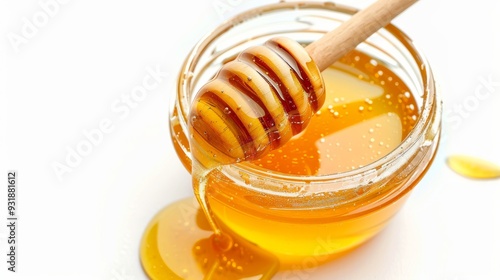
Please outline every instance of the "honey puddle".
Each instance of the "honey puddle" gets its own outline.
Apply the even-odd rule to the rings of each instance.
[[[199,208],[197,201],[191,197],[170,205],[160,212],[152,221],[146,230],[146,234],[143,238],[140,251],[143,268],[151,279],[222,279],[226,280],[235,279],[270,279],[279,270],[279,262],[277,258],[233,233],[226,228],[221,228],[226,234],[230,234],[233,242],[231,248],[225,252],[219,251],[213,239],[216,235],[213,232],[203,213]]]
[[[462,155],[453,155],[447,158],[447,162],[448,166],[454,171],[459,174],[466,177],[478,179],[489,179],[500,178],[500,166],[493,163],[480,158],[470,156]]]

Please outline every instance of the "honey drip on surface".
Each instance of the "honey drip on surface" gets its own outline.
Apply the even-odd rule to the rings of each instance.
[[[143,269],[151,279],[181,279],[190,280],[209,279],[220,280],[243,279],[247,278],[252,279],[270,279],[278,271],[279,265],[277,258],[231,232],[233,243],[229,250],[222,252],[213,246],[215,234],[205,218],[205,214],[199,209],[198,202],[191,198],[187,198],[170,205],[161,211],[150,223],[143,238],[141,246],[141,253]],[[230,233],[229,229],[223,230]]]
[[[453,155],[448,157],[447,162],[448,166],[454,171],[459,174],[466,177],[478,179],[491,179],[500,178],[500,166],[493,163],[480,158],[470,156],[462,155]]]
[[[141,258],[144,269],[151,279],[271,279],[279,270],[282,260],[264,246],[278,250],[291,246],[298,253],[311,254],[299,240],[317,242],[317,238],[327,231],[346,237],[346,248],[352,248],[353,240],[364,240],[378,231],[395,210],[390,209],[373,217],[358,217],[354,220],[332,221],[331,215],[348,211],[353,206],[339,207],[333,211],[324,211],[319,215],[328,215],[316,226],[310,218],[323,219],[315,216],[316,212],[285,210],[283,215],[294,215],[272,218],[280,220],[262,220],[276,214],[273,209],[284,207],[293,207],[293,201],[268,201],[230,184],[230,180],[221,181],[217,176],[223,176],[215,166],[207,167],[194,162],[193,185],[198,201],[184,200],[171,205],[162,210],[148,226],[141,245]],[[413,127],[418,117],[418,106],[408,89],[398,77],[388,69],[371,61],[369,57],[355,50],[345,57],[333,68],[323,71],[327,91],[325,104],[315,114],[304,132],[261,158],[250,163],[277,172],[304,175],[330,174],[354,169],[379,159],[394,149]],[[343,245],[344,241],[326,237],[320,251]],[[271,240],[267,244],[247,241],[259,239],[262,231],[286,242]],[[358,236],[351,236],[351,232],[356,232],[367,222],[376,226]],[[309,222],[302,224],[293,224],[297,214]],[[244,224],[248,227],[236,229],[235,221]],[[227,196],[221,188],[236,190]],[[363,195],[363,190],[357,190],[354,196]],[[229,239],[218,239],[224,232]],[[199,205],[206,207],[199,211]],[[273,243],[287,243],[282,245]]]

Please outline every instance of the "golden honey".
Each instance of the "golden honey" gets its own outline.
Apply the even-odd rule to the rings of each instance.
[[[199,209],[197,200],[188,198],[169,205],[158,214],[151,222],[146,230],[141,246],[141,259],[144,270],[151,279],[215,279],[227,280],[248,278],[258,276],[258,279],[271,279],[281,266],[276,256],[231,233],[232,245],[229,250],[221,251],[214,245],[214,235],[211,227],[206,220],[204,213]],[[227,234],[231,229],[223,228]]]
[[[447,158],[447,163],[450,168],[458,174],[469,178],[480,179],[494,179],[500,177],[500,166],[494,163],[477,157],[465,155],[452,155]]]
[[[177,203],[182,206],[169,206],[166,211],[157,217],[148,231],[157,231],[162,223],[170,235],[160,239],[157,234],[149,234],[150,241],[144,241],[154,248],[154,239],[162,240],[164,248],[175,244],[176,250],[164,249],[170,253],[170,263],[164,264],[159,252],[142,251],[143,265],[155,266],[157,275],[182,275],[196,279],[195,275],[211,275],[209,279],[235,279],[259,275],[269,277],[275,273],[280,262],[284,266],[312,256],[313,263],[319,264],[329,259],[332,255],[345,251],[358,245],[380,231],[406,200],[407,191],[391,194],[400,182],[396,182],[375,188],[366,187],[322,193],[319,197],[294,195],[288,197],[259,194],[253,190],[244,188],[216,170],[207,179],[206,191],[207,203],[218,222],[235,241],[229,252],[214,250],[213,230],[205,220],[205,215],[200,212],[194,217],[195,207],[190,199]],[[254,167],[296,176],[307,175],[321,176],[351,171],[376,161],[398,147],[412,129],[418,117],[417,103],[406,86],[390,69],[374,64],[372,59],[360,52],[353,51],[333,67],[323,72],[327,92],[324,106],[315,113],[306,130],[283,146],[250,163]],[[186,235],[171,233],[173,221],[189,212],[191,216],[183,219],[190,220],[185,227]],[[300,186],[283,186],[283,190],[290,194],[301,193]],[[188,261],[175,255],[186,249],[185,254],[193,258]],[[311,200],[317,200],[319,206],[304,209],[303,205],[311,204]],[[248,174],[240,173],[243,182]],[[332,208],[324,204],[332,201]],[[182,207],[192,210],[182,211]]]
[[[439,141],[441,110],[432,75],[427,63],[404,34],[390,25],[333,66],[322,73],[326,89],[324,105],[314,113],[305,130],[259,159],[232,164],[220,165],[213,169],[200,168],[191,162],[192,152],[189,143],[189,107],[196,89],[214,76],[214,71],[232,59],[246,44],[258,45],[262,33],[289,36],[298,41],[310,42],[323,32],[331,30],[347,15],[356,11],[328,4],[279,2],[279,4],[258,8],[258,16],[252,11],[224,24],[198,45],[183,67],[179,79],[177,99],[172,111],[171,128],[174,147],[186,169],[193,172],[195,194],[203,200],[186,199],[167,206],[151,222],[145,232],[141,245],[141,261],[147,275],[153,279],[270,279],[277,273],[290,267],[308,268],[322,263],[359,245],[380,231],[400,209],[411,191],[430,167]],[[217,228],[229,238],[222,238],[213,232]],[[295,33],[283,26],[293,26]],[[200,202],[206,209],[200,210]],[[202,188],[196,186],[201,182]]]
[[[401,142],[410,132],[418,117],[417,104],[404,83],[388,69],[375,63],[367,56],[359,52],[353,51],[333,67],[323,71],[326,91],[326,100],[323,107],[317,111],[304,132],[292,139],[282,147],[271,151],[263,157],[250,163],[257,167],[270,171],[298,176],[306,175],[313,176],[329,175],[354,170],[376,161],[398,147]],[[317,255],[329,255],[354,247],[380,230],[399,207],[403,199],[386,207],[373,207],[373,201],[395,186],[386,185],[375,192],[359,188],[342,191],[322,192],[320,196],[285,196],[261,195],[252,190],[244,188],[221,175],[208,176],[205,192],[210,210],[223,223],[241,236],[267,250],[279,255],[283,259]],[[308,204],[311,200],[321,202],[341,200],[345,202],[314,209],[293,206]],[[351,214],[363,209],[364,205],[371,205],[371,209],[360,214]],[[290,188],[289,194],[300,193],[300,189]],[[330,244],[319,249],[319,242]],[[245,173],[241,173],[241,179],[245,181]]]

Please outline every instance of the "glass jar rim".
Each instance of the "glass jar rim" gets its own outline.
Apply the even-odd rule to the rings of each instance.
[[[248,162],[243,162],[230,166],[238,173],[243,173],[258,177],[271,177],[275,180],[296,183],[302,182],[315,183],[334,181],[344,181],[362,177],[370,177],[380,169],[391,165],[418,143],[418,136],[422,134],[426,128],[432,125],[433,106],[441,106],[436,97],[436,86],[429,63],[409,37],[393,24],[389,24],[380,30],[386,31],[398,41],[410,55],[419,69],[419,76],[421,80],[423,92],[413,93],[422,95],[422,106],[414,127],[396,148],[381,158],[361,167],[348,171],[323,175],[296,175],[276,172],[261,168]],[[356,13],[358,9],[329,2],[308,2],[304,3],[283,1],[278,3],[261,6],[241,13],[226,21],[200,39],[189,54],[183,64],[179,73],[177,87],[177,101],[187,103],[190,79],[186,80],[185,73],[191,73],[199,60],[199,56],[211,42],[238,24],[259,16],[279,10],[284,10],[294,8],[316,8],[352,15]],[[188,125],[187,114],[181,105],[179,117],[184,125]]]

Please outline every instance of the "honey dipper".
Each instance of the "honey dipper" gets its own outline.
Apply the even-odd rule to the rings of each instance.
[[[379,0],[354,15],[338,27],[304,48],[298,43],[290,39],[282,37],[270,39],[262,45],[251,47],[243,51],[232,61],[225,64],[211,81],[200,88],[192,103],[189,119],[190,123],[191,149],[194,159],[207,168],[217,165],[256,159],[266,154],[269,150],[278,148],[284,144],[292,137],[305,129],[311,117],[324,104],[324,85],[321,72],[378,30],[387,25],[394,17],[419,0]]]

